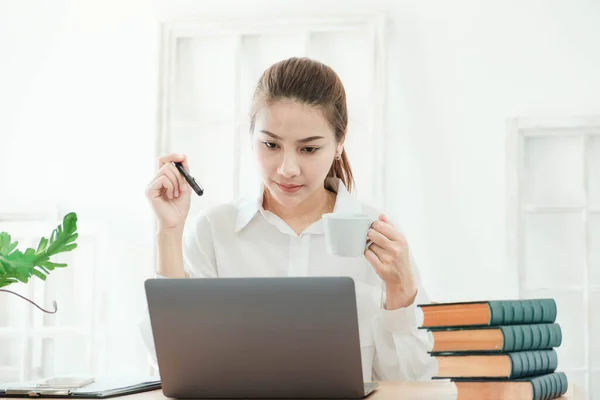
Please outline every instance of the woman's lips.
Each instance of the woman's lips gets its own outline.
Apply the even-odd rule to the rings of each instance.
[[[276,183],[279,188],[283,191],[289,193],[293,193],[299,190],[302,186],[303,185],[288,185],[277,183]]]

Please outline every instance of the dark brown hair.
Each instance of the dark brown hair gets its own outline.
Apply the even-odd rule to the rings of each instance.
[[[345,89],[339,77],[334,70],[322,63],[308,58],[298,58],[294,57],[276,63],[269,67],[259,79],[253,98],[250,116],[250,133],[254,131],[256,115],[261,108],[280,100],[291,100],[320,109],[334,131],[336,140],[338,144],[345,136],[348,123],[348,116]],[[344,149],[339,160],[335,159],[327,176],[340,178],[350,192],[354,183],[353,176],[347,155]]]

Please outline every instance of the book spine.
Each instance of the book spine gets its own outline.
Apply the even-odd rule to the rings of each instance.
[[[568,388],[568,380],[566,374],[562,372],[557,372],[551,374],[538,377],[531,379],[531,381],[533,392],[533,400],[549,400],[557,398],[565,394]]]
[[[488,302],[491,314],[489,324],[490,326],[525,324],[546,323],[554,323],[556,319],[557,309],[554,299],[532,299],[528,300],[493,300]]]
[[[504,337],[503,352],[507,352],[531,350],[541,350],[555,348],[560,346],[562,342],[562,330],[558,324],[534,324],[530,325],[523,325],[501,326],[500,329]]]
[[[513,379],[539,375],[549,374],[555,371],[558,365],[558,360],[556,351],[553,349],[549,350],[527,351],[508,353],[511,363],[511,372],[508,378]]]

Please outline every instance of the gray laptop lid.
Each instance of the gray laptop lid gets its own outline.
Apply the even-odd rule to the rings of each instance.
[[[192,279],[148,279],[145,286],[151,322],[164,394],[169,397],[186,398],[362,398],[364,394],[354,281],[347,277],[308,277],[304,278],[214,278]]]

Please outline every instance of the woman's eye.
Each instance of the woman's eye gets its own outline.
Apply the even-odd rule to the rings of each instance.
[[[320,148],[316,147],[307,147],[303,149],[304,152],[309,153],[314,153]]]
[[[278,146],[274,143],[270,142],[263,142],[266,147],[270,149],[274,149]]]

